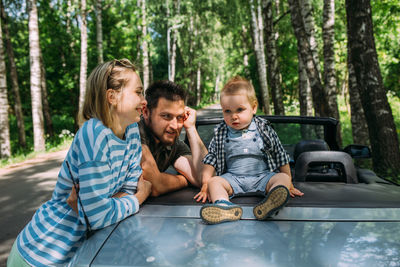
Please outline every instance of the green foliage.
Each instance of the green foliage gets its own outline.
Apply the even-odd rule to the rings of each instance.
[[[168,27],[179,25],[177,40],[176,75],[175,81],[188,90],[190,104],[194,107],[198,68],[201,73],[201,100],[198,107],[202,107],[212,102],[217,101],[215,87],[221,88],[228,79],[235,75],[241,75],[251,80],[259,97],[259,81],[252,39],[251,18],[248,0],[212,0],[202,1],[180,0],[179,14],[175,1],[169,0],[171,17],[167,17],[166,0],[147,0],[146,5],[148,34],[145,38],[149,41],[153,80],[168,79],[167,32]],[[71,10],[67,10],[67,1],[52,1],[38,0],[40,41],[46,73],[48,96],[56,137],[52,140],[47,140],[47,147],[57,146],[64,141],[57,136],[65,129],[75,132],[79,92],[80,48],[79,2],[75,0]],[[400,41],[399,37],[400,19],[400,2],[396,0],[371,1],[372,6],[375,38],[384,84],[392,97],[390,99],[399,135],[400,129],[399,99],[400,95]],[[141,45],[141,13],[136,0],[104,0],[102,15],[104,60],[116,58],[128,58],[140,64]],[[32,136],[29,47],[27,16],[24,2],[20,0],[14,1],[6,0],[5,4],[16,62],[28,144],[28,148],[25,152],[19,148],[15,115],[10,107],[10,119],[12,154],[27,153],[32,149]],[[278,34],[277,47],[282,79],[282,85],[286,114],[298,115],[298,75],[297,42],[294,36],[287,1],[279,1],[279,16],[276,7],[274,8],[275,28]],[[336,6],[335,29],[335,45],[338,94],[347,82],[347,41],[345,5],[344,1],[335,1]],[[94,1],[88,1],[88,74],[97,64],[96,31],[96,15],[94,11]],[[344,145],[352,143],[351,125],[346,101],[339,97],[339,103]],[[320,54],[322,54],[322,0],[313,0],[316,35]],[[15,102],[11,87],[10,75],[7,74],[10,104],[11,108]],[[248,55],[248,66],[244,65],[244,57]]]
[[[396,0],[389,0],[385,1],[371,1],[372,11],[374,26],[374,33],[379,61],[384,82],[385,87],[391,92],[398,97],[400,97],[400,40],[399,36],[400,22],[400,2]]]

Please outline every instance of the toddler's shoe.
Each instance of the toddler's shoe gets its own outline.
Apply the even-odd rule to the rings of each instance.
[[[236,221],[240,219],[242,215],[242,209],[240,206],[233,203],[229,201],[223,200],[218,200],[211,204],[207,204],[202,207],[200,211],[200,216],[205,223],[210,224],[216,224],[229,221]]]
[[[265,220],[272,215],[277,211],[283,207],[288,201],[289,197],[289,192],[287,188],[285,186],[279,185],[271,190],[264,199],[253,208],[253,213],[255,217],[259,220]]]

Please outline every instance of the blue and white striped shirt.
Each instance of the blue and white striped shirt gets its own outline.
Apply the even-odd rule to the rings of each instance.
[[[66,201],[73,185],[66,162],[70,165],[73,177],[80,187],[79,195],[92,230],[100,229],[115,223],[137,212],[139,208],[139,202],[133,194],[136,192],[137,183],[142,171],[140,164],[142,150],[139,131],[136,123],[129,125],[125,132],[125,141],[115,136],[111,129],[107,128],[98,119],[89,119],[77,133],[59,172],[58,179],[51,199],[45,203],[37,210],[32,219],[25,227],[17,238],[17,247],[22,257],[30,264],[34,266],[50,266],[66,264],[72,257],[83,240],[87,228],[81,206],[78,201],[79,217],[69,206]],[[111,198],[116,192],[125,192],[131,194],[120,198]]]

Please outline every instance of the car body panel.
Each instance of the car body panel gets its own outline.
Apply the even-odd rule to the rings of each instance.
[[[302,197],[290,198],[289,202],[279,213],[265,221],[257,221],[253,214],[253,207],[263,198],[259,196],[234,197],[231,201],[243,207],[243,218],[239,221],[212,225],[207,225],[202,222],[199,215],[202,203],[198,203],[192,198],[200,189],[191,187],[154,198],[149,198],[141,207],[139,213],[129,217],[119,223],[98,231],[81,246],[70,264],[72,266],[251,266],[400,266],[400,186],[379,177],[370,170],[357,168],[357,180],[352,183],[336,181],[327,182],[322,174],[316,181],[296,181],[294,172],[294,186],[306,194]],[[340,151],[336,139],[336,129],[338,122],[331,118],[321,118],[277,116],[263,116],[271,122],[283,142],[284,148],[290,153],[292,172],[295,166],[293,154],[296,143],[303,137],[299,133],[304,125],[315,125],[321,128],[312,130],[316,134],[311,137],[324,140],[332,151]],[[213,133],[212,128],[223,118],[212,118],[197,121],[199,133],[205,144],[209,143]],[[285,130],[284,126],[289,123],[294,124]]]
[[[251,207],[244,207],[244,219],[237,222],[209,225],[202,223],[198,216],[199,207],[168,207],[148,205],[144,207],[139,213],[124,220],[112,233],[90,266],[338,266],[398,266],[400,254],[400,238],[398,234],[400,230],[399,217],[400,209],[388,209],[378,212],[378,210],[356,209],[351,210],[326,208],[317,209],[307,208],[284,208],[273,221],[256,221],[251,214]],[[389,217],[395,221],[380,221],[379,216]],[[354,220],[348,220],[349,211],[360,216],[353,216]],[[297,217],[295,221],[291,217],[300,215],[304,220]]]

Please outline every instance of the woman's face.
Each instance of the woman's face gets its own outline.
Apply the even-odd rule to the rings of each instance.
[[[144,91],[142,83],[140,78],[136,72],[128,70],[120,74],[128,81],[125,85],[117,94],[117,100],[113,110],[114,112],[114,116],[117,116],[120,123],[126,126],[140,120],[140,116],[143,108],[147,103],[143,95]]]

